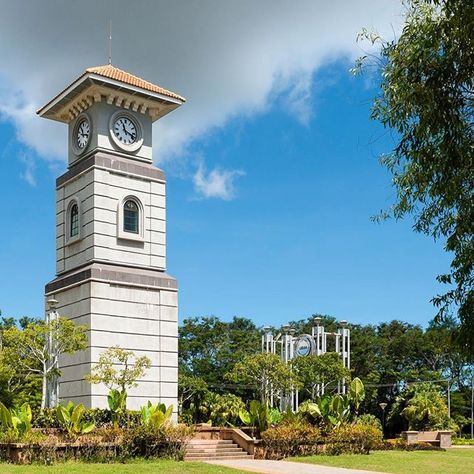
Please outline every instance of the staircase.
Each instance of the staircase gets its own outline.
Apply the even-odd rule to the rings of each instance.
[[[187,444],[187,448],[185,457],[185,461],[199,461],[213,459],[239,459],[243,458],[248,459],[253,459],[253,455],[250,455],[241,448],[232,440],[208,439],[195,439],[190,440]]]

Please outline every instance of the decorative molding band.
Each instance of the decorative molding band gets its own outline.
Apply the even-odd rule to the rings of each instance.
[[[57,178],[56,183],[57,189],[84,172],[93,167],[99,167],[104,169],[111,170],[128,175],[132,175],[164,182],[165,178],[164,172],[150,164],[136,162],[129,159],[107,154],[103,152],[98,152],[93,155],[76,163],[64,174]]]
[[[88,281],[98,281],[122,285],[128,285],[158,289],[167,289],[176,292],[178,287],[176,279],[163,272],[150,270],[138,269],[111,265],[93,264],[88,267],[78,272],[56,278],[45,286],[45,294],[48,296],[66,288],[79,285]]]

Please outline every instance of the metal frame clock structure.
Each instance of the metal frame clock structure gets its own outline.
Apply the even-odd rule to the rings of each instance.
[[[311,334],[306,334],[296,335],[296,330],[288,325],[284,325],[281,332],[275,335],[273,333],[270,326],[263,327],[262,344],[262,352],[276,354],[280,355],[282,361],[287,364],[297,357],[305,357],[311,355],[321,355],[328,352],[328,339],[333,339],[334,350],[340,357],[344,367],[350,370],[350,330],[347,325],[347,321],[343,320],[340,323],[341,327],[335,332],[326,331],[324,327],[321,323],[323,318],[315,316],[314,321],[315,325],[312,327]],[[294,411],[298,410],[299,402],[299,396],[298,391],[294,390],[287,396],[280,394],[272,394],[271,399],[272,407],[278,398],[279,400],[280,409],[284,410],[290,407]],[[337,393],[346,393],[347,388],[345,379],[338,381],[337,388]],[[319,396],[324,395],[326,387],[318,384],[316,392]]]

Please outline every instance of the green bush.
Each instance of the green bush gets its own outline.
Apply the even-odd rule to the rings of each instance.
[[[326,453],[330,455],[337,455],[345,453],[358,454],[367,454],[372,450],[383,446],[383,438],[381,430],[372,425],[364,424],[344,424],[332,430],[326,439]]]
[[[0,401],[0,424],[4,430],[14,432],[20,437],[25,435],[31,432],[32,424],[31,425],[32,417],[32,410],[28,403],[24,403],[21,407],[8,409]]]
[[[454,437],[456,438],[452,438],[452,444],[455,445],[470,445],[474,446],[474,439],[462,438]]]
[[[221,426],[240,425],[239,412],[245,409],[245,405],[241,398],[231,393],[221,395],[213,392],[208,392],[203,399],[200,406],[200,410],[202,414],[208,422],[210,421],[213,426]]]
[[[444,451],[444,449],[432,444],[425,442],[420,441],[415,443],[407,444],[406,440],[399,438],[391,439],[384,440],[383,445],[376,449],[391,450],[418,451],[432,450],[437,451]]]
[[[379,418],[371,414],[364,414],[359,416],[356,420],[356,424],[359,424],[373,426],[378,429],[382,431],[382,424]]]
[[[159,457],[180,460],[184,458],[186,442],[192,435],[193,429],[184,425],[166,426],[157,426],[153,424],[143,424],[131,428],[126,431],[124,435],[122,449],[122,456],[126,458],[137,457],[141,457],[146,459]]]
[[[290,422],[284,422],[277,426],[268,429],[261,434],[265,451],[265,457],[269,459],[279,459],[291,456],[297,456],[315,454],[318,449],[318,443],[321,439],[320,430],[303,420],[295,420]]]
[[[57,418],[56,409],[48,409],[38,410],[33,413],[33,418],[32,423],[34,428],[42,428],[46,429],[51,428],[60,428],[61,426]],[[94,424],[97,428],[106,427],[110,427],[112,424],[112,416],[110,410],[106,409],[86,409],[83,415],[83,419],[85,422]],[[140,412],[128,410],[119,414],[118,421],[119,427],[126,427],[140,424]]]

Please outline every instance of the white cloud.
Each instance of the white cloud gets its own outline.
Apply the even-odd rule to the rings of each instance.
[[[198,196],[204,198],[219,198],[225,200],[229,200],[233,199],[235,195],[234,186],[234,179],[245,174],[242,170],[227,170],[216,168],[207,173],[204,167],[201,163],[193,177],[194,188]]]
[[[21,151],[19,158],[20,162],[24,164],[24,171],[20,173],[20,177],[29,184],[34,187],[36,186],[37,182],[34,174],[36,167],[36,163],[31,155]]]
[[[185,157],[191,143],[236,117],[253,115],[267,111],[273,107],[282,107],[304,125],[312,118],[311,92],[314,74],[322,65],[341,57],[352,59],[362,53],[355,41],[357,32],[363,27],[376,26],[382,34],[392,35],[392,25],[399,26],[401,6],[399,0],[362,0],[351,2],[343,0],[266,0],[134,1],[132,15],[129,0],[116,0],[69,2],[26,0],[19,2],[0,0],[0,51],[3,67],[0,73],[0,115],[15,124],[18,139],[49,160],[65,160],[67,135],[66,126],[38,118],[34,111],[54,96],[89,66],[107,63],[107,26],[110,18],[113,22],[113,61],[115,65],[186,96],[188,102],[154,126],[155,161],[163,162],[177,156]]]

